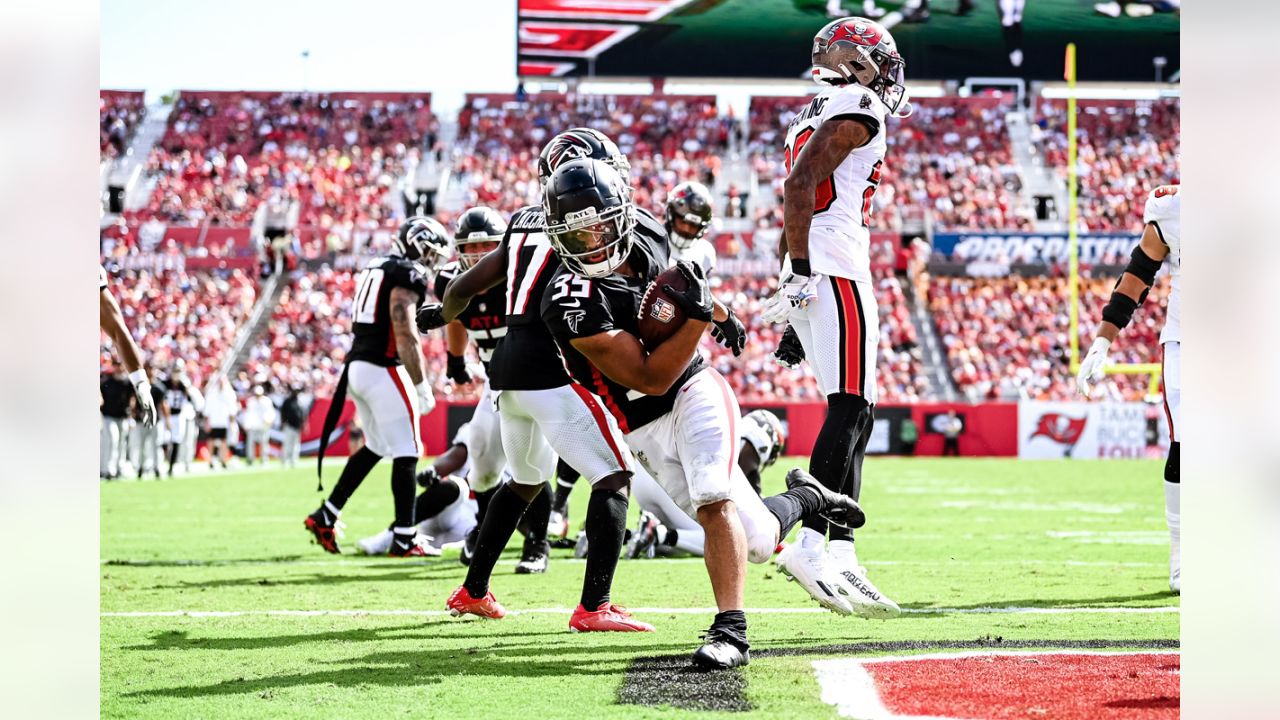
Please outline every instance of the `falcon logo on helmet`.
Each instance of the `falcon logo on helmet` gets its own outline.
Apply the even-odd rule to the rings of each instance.
[[[858,16],[836,20],[823,27],[815,36],[811,54],[811,76],[816,83],[835,85],[858,84],[874,92],[894,116],[905,117],[912,113],[905,82],[905,62],[899,53],[892,35],[878,23]]]
[[[448,261],[451,251],[449,234],[441,224],[433,218],[425,216],[415,216],[408,219],[401,225],[393,242],[393,252],[411,261],[422,265],[430,277],[434,277],[435,273]]]
[[[541,151],[538,161],[538,173],[541,184],[545,186],[552,173],[563,164],[576,159],[589,158],[602,161],[613,167],[625,179],[629,176],[630,170],[629,162],[614,142],[602,133],[591,128],[580,127],[570,129],[555,136]]]

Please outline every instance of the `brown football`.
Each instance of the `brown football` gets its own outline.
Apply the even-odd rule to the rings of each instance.
[[[660,274],[649,286],[642,299],[638,320],[639,337],[646,349],[651,350],[659,346],[682,327],[686,320],[686,315],[679,305],[661,288],[668,284],[678,291],[688,288],[688,281],[674,265]]]

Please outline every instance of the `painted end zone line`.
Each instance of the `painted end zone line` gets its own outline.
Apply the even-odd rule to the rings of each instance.
[[[390,616],[437,617],[450,615],[447,610],[421,610],[403,609],[381,610],[341,609],[337,610],[264,610],[200,611],[190,610],[102,612],[99,617],[132,618],[168,617],[215,618],[257,616],[285,616],[308,617],[333,616]],[[1058,615],[1078,613],[1121,614],[1142,614],[1179,613],[1179,606],[1159,606],[1155,607],[1096,607],[1062,608],[1008,607],[967,608],[906,608],[901,611],[905,614],[934,615],[957,614],[1007,614]],[[657,614],[716,614],[716,608],[639,608],[628,608],[632,613]],[[822,608],[797,607],[793,608],[748,608],[744,611],[749,614],[824,614],[830,612]],[[547,614],[565,615],[573,613],[570,608],[536,608],[508,611],[509,615],[524,615]]]

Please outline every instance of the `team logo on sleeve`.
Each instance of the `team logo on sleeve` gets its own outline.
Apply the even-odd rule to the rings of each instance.
[[[584,318],[586,314],[584,310],[578,309],[580,310],[570,310],[564,313],[564,320],[572,333],[577,333],[580,322]]]
[[[867,109],[871,108],[872,104],[871,97],[867,94],[863,94],[859,102],[859,107],[862,109]]]

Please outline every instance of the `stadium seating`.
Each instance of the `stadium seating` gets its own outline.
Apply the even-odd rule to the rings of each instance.
[[[1083,228],[1093,231],[1128,232],[1140,226],[1147,195],[1154,187],[1179,182],[1177,157],[1180,149],[1180,101],[1176,97],[1154,101],[1079,101],[1077,121],[1079,143],[1080,219]],[[1065,100],[1045,100],[1038,104],[1034,139],[1043,153],[1046,163],[1065,179],[1067,172],[1067,122]]]
[[[929,307],[948,359],[954,381],[968,400],[1017,399],[1067,400],[1077,398],[1074,379],[1069,366],[1069,286],[1065,277],[1022,277],[999,278],[934,277],[930,285]],[[1110,361],[1117,363],[1160,363],[1159,332],[1164,322],[1169,283],[1162,277],[1110,352]],[[1080,290],[1080,352],[1086,351],[1114,284],[1114,278],[1082,278]],[[1147,376],[1110,376],[1099,395],[1118,400],[1141,400],[1147,395]]]
[[[144,92],[138,91],[100,90],[100,158],[105,161],[123,154],[138,125],[145,116]]]
[[[719,157],[727,147],[732,120],[717,115],[715,97],[651,95],[642,96],[536,95],[520,101],[513,95],[469,95],[458,116],[458,141],[455,146],[454,177],[464,184],[465,205],[487,205],[506,213],[540,200],[535,163],[539,150],[553,135],[576,126],[592,127],[613,138],[630,161],[637,205],[658,211],[664,202],[666,189],[688,179],[713,184],[720,167]]]
[[[257,296],[258,287],[253,277],[238,270],[226,272],[187,271],[176,267],[159,271],[142,269],[116,271],[109,280],[110,288],[120,305],[126,323],[143,352],[149,366],[155,371],[167,371],[180,361],[184,362],[188,376],[196,387],[204,387],[205,382],[218,367],[233,344],[238,331],[248,318]],[[110,341],[103,335],[100,365],[103,370],[111,366],[113,354]]]
[[[912,117],[889,120],[888,150],[883,179],[874,199],[873,229],[900,230],[903,215],[917,210],[930,213],[936,230],[1030,230],[1033,214],[1017,195],[1021,185],[1003,118],[1009,109],[1007,101],[997,97],[986,96],[966,98],[929,98],[918,100]],[[805,98],[755,97],[750,108],[748,152],[762,185],[769,181],[780,207],[762,208],[756,218],[761,224],[779,224],[782,184],[785,174],[782,156],[786,125],[805,104]]]
[[[438,131],[438,124],[429,107],[430,95],[398,93],[356,93],[328,94],[183,92],[169,119],[166,133],[149,160],[147,171],[156,183],[145,211],[129,215],[130,220],[158,219],[170,223],[248,225],[258,204],[276,187],[301,203],[300,226],[352,226],[365,229],[391,226],[402,208],[396,193],[398,180],[417,162],[423,148]]]

